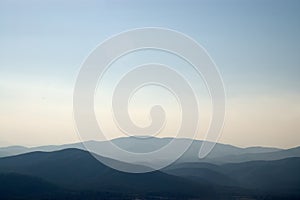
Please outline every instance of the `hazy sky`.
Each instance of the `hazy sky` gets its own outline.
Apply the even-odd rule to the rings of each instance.
[[[112,35],[132,28],[149,27],[164,27],[182,32],[192,37],[205,47],[219,68],[224,81],[227,93],[227,115],[224,130],[219,142],[242,146],[264,145],[288,148],[300,145],[300,19],[300,2],[288,0],[241,0],[199,1],[157,0],[147,1],[143,0],[71,1],[31,1],[1,0],[0,5],[0,146],[15,145],[36,145],[70,143],[79,140],[73,123],[72,98],[73,87],[82,62],[98,44]],[[137,123],[148,123],[141,110],[142,115],[136,114]],[[111,137],[119,137],[115,132]],[[203,134],[199,134],[200,140]]]

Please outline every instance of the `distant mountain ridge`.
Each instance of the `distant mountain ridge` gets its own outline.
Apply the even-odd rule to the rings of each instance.
[[[252,153],[247,153],[234,156],[229,156],[229,155],[218,158],[217,159],[221,161],[219,162],[230,163],[245,162],[249,161],[258,160],[267,160],[265,161],[272,160],[276,160],[288,158],[293,157],[300,157],[300,147],[296,147],[294,148],[288,149],[272,152]]]
[[[204,142],[199,140],[194,140],[189,148],[182,156],[177,162],[206,162],[219,164],[224,163],[232,163],[249,161],[254,160],[274,160],[286,158],[291,157],[300,157],[300,146],[292,149],[286,150],[276,148],[262,147],[253,147],[243,148],[237,147],[230,145],[217,143],[214,148],[205,159],[199,160],[198,155],[201,145]],[[170,142],[174,138],[155,138],[155,137],[145,140],[140,140],[136,138],[132,137],[128,137],[124,138],[118,138],[111,141],[120,147],[120,148],[137,153],[143,153],[152,151],[164,146]],[[58,145],[54,145],[35,147],[31,148],[16,146],[0,148],[0,157],[4,157],[14,155],[37,151],[43,151],[48,152],[66,149],[70,148],[74,148],[83,150],[87,150],[82,143],[73,143],[75,144]],[[106,148],[110,141],[87,141],[88,145],[97,148],[101,148],[101,151],[105,157],[105,151],[110,148]],[[179,141],[190,140],[188,139],[174,139]],[[133,161],[128,162],[135,162],[135,160],[131,160]]]

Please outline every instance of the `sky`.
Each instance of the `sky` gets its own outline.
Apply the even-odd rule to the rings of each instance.
[[[300,2],[296,0],[221,0],[194,1],[172,0],[106,0],[94,1],[88,0],[62,1],[50,0],[40,1],[36,0],[18,1],[1,0],[0,5],[0,146],[19,145],[32,146],[71,143],[79,140],[73,118],[72,102],[74,85],[82,63],[96,46],[111,36],[130,29],[146,27],[161,27],[175,30],[190,36],[205,48],[218,67],[223,79],[226,90],[227,101],[225,125],[219,142],[245,147],[250,146],[268,146],[288,148],[300,145],[300,24]],[[146,108],[138,104],[139,99],[150,99],[138,93],[132,106],[132,116],[137,124],[149,124]],[[172,136],[176,123],[176,103],[169,93],[157,100],[164,104],[164,99],[170,99],[169,109],[171,121],[170,126],[160,137]],[[156,60],[163,58],[168,61],[168,56],[160,53],[145,52],[128,58],[128,63]],[[205,94],[199,91],[199,95],[203,100],[204,124],[209,122],[209,113]],[[172,61],[193,80],[194,75],[184,63]],[[118,73],[118,63],[116,63],[116,70],[112,70],[106,79],[110,83]],[[199,90],[203,92],[203,81],[195,82]],[[112,130],[111,138],[125,136]],[[99,102],[95,107],[98,111],[104,108]],[[143,93],[149,95],[154,89],[147,89]],[[203,133],[199,133],[198,139],[203,139]],[[112,121],[105,123],[105,126],[111,126]],[[208,125],[203,125],[203,132]],[[157,92],[163,95],[163,90]]]

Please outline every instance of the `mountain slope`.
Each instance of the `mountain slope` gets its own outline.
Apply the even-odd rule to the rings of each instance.
[[[33,199],[42,196],[46,197],[50,197],[54,195],[54,194],[58,194],[62,192],[62,189],[55,185],[45,181],[39,178],[32,177],[18,174],[8,173],[10,174],[0,174],[0,181],[1,185],[0,190],[0,194],[1,199],[18,199],[31,198]]]
[[[100,192],[115,192],[127,194],[152,195],[164,195],[177,197],[180,196],[190,196],[188,197],[199,196],[203,197],[216,195],[212,187],[206,183],[201,183],[201,184],[178,177],[166,174],[158,171],[144,174],[132,174],[120,172],[103,165],[87,152],[76,149],[67,149],[67,150],[45,153],[47,152],[35,152],[17,156],[2,158],[0,160],[0,173],[17,173],[40,178],[62,187],[72,190],[84,190]]]
[[[229,155],[221,157],[218,157],[215,159],[222,163],[234,163],[251,161],[258,160],[267,160],[265,161],[272,160],[276,160],[288,158],[293,157],[300,157],[300,147],[296,147],[290,149],[277,151],[273,152],[255,153],[250,153],[242,154],[234,156],[229,156]]]
[[[300,158],[286,158],[286,159],[271,161],[252,161],[241,163],[230,164],[226,164],[221,167],[222,172],[226,174],[231,177],[235,178],[242,186],[255,189],[262,189],[273,192],[291,193],[296,192],[300,193],[300,171],[299,173],[300,165]]]
[[[54,152],[34,152],[16,156],[0,158],[0,174],[6,176],[12,174],[17,174],[22,175],[21,180],[24,179],[32,185],[41,184],[41,191],[48,191],[47,188],[54,188],[53,193],[58,195],[63,200],[66,196],[70,199],[96,199],[100,197],[108,199],[131,199],[135,198],[148,199],[158,199],[162,198],[175,199],[195,198],[206,199],[232,199],[238,196],[240,198],[269,198],[298,199],[300,196],[300,158],[289,158],[281,160],[271,161],[253,161],[249,162],[218,165],[207,163],[176,163],[166,168],[162,172],[158,171],[141,174],[133,174],[117,171],[106,166],[99,162],[90,153],[77,149],[68,149]],[[137,167],[134,165],[120,162],[120,165],[126,165],[126,167]],[[19,178],[10,178],[15,181]],[[118,163],[120,161],[112,161]],[[27,195],[31,195],[30,191]]]
[[[226,158],[231,158],[234,156],[249,154],[263,153],[276,152],[282,149],[259,147],[241,148],[230,145],[222,144],[216,144],[214,148],[205,159],[199,160],[198,153],[203,142],[199,140],[194,140],[189,148],[177,162],[199,162],[197,161],[215,163],[226,162]],[[175,138],[157,138],[153,137],[146,140],[133,137],[126,137],[122,138],[118,138],[111,141],[121,148],[128,151],[137,153],[141,153],[150,152],[158,149],[168,144],[168,143]],[[84,144],[80,143],[75,143],[73,144],[60,145],[56,146],[54,145],[29,148],[24,148],[26,147],[15,149],[10,147],[6,148],[0,148],[0,157],[3,157],[11,155],[16,155],[30,152],[39,151],[44,151],[48,152],[66,149],[71,148],[75,148],[85,150]],[[108,158],[111,152],[108,152],[109,148],[106,147],[109,145],[110,141],[89,141],[85,143],[87,143],[90,148],[91,146],[95,153],[99,152]],[[179,143],[186,141],[191,139],[174,139]],[[135,162],[133,159],[131,162]]]
[[[286,159],[271,161],[252,161],[241,163],[237,163],[217,165],[206,163],[178,163],[163,170],[167,173],[173,174],[196,181],[206,180],[211,183],[225,185],[233,187],[239,187],[255,191],[259,194],[281,196],[285,199],[295,197],[296,199],[300,197],[300,158],[286,158]]]

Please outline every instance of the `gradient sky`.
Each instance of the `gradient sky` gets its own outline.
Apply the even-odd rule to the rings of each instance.
[[[300,2],[289,0],[218,0],[197,1],[159,0],[146,1],[142,0],[73,1],[4,0],[0,2],[0,146],[19,145],[35,146],[37,145],[71,143],[79,140],[74,127],[72,108],[72,97],[73,87],[82,62],[97,45],[110,36],[129,29],[145,27],[165,27],[185,33],[204,46],[219,68],[224,81],[227,93],[227,115],[224,130],[219,142],[242,146],[273,146],[286,148],[300,145],[300,15]]]

